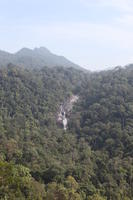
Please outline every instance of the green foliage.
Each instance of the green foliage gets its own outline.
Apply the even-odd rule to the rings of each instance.
[[[29,169],[21,165],[18,165],[10,164],[6,162],[0,162],[0,195],[1,199],[8,199],[13,200],[18,198],[21,199],[25,199],[30,200],[34,199],[36,200],[40,200],[44,199],[45,195],[45,191],[43,186],[35,181],[31,176],[30,173]]]
[[[133,72],[132,68],[118,69],[97,73],[88,74],[71,68],[66,69],[59,67],[51,68],[44,68],[40,70],[29,70],[23,69],[13,66],[9,66],[0,70],[0,174],[0,195],[2,199],[56,200],[132,200],[133,194],[133,111]],[[71,94],[76,94],[80,97],[68,117],[68,130],[64,131],[57,122],[56,118],[59,107]]]
[[[80,200],[82,199],[80,195],[77,191],[79,187],[78,183],[77,183],[73,177],[69,176],[68,176],[65,182],[65,186],[61,185],[63,184],[58,184],[54,182],[49,184],[48,183],[46,195],[46,200]]]
[[[99,195],[98,194],[94,194],[94,195],[89,197],[88,200],[106,200],[106,198],[102,197]]]

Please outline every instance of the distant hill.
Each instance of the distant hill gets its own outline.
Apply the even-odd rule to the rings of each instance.
[[[23,48],[16,53],[12,54],[4,51],[0,51],[0,67],[7,65],[10,63],[21,66],[25,68],[41,68],[45,66],[50,67],[60,66],[65,67],[70,67],[79,68],[81,67],[77,65],[70,61],[66,58],[65,57],[56,55],[52,53],[47,49],[45,47],[42,47],[38,48],[34,48],[33,50],[28,48]]]

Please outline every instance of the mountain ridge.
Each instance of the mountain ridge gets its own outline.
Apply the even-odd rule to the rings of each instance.
[[[15,64],[13,65],[18,65],[25,68],[41,68],[45,66],[50,67],[60,66],[65,67],[73,67],[79,69],[81,69],[82,68],[78,65],[69,60],[63,56],[57,55],[53,53],[46,48],[44,47],[37,48],[32,49],[24,47],[15,53],[11,53],[4,51],[0,50],[0,67],[7,65],[10,63]]]

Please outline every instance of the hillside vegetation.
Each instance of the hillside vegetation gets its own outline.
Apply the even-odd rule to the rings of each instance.
[[[71,68],[66,68],[56,67],[51,69],[46,67],[39,70],[27,70],[11,65],[0,70],[0,194],[1,200],[6,199],[12,200],[16,199],[25,200],[132,200],[133,194],[133,70],[131,66],[124,69],[118,68],[113,70],[97,73],[87,73]],[[73,95],[79,95],[79,100],[74,106],[68,120],[68,128],[65,132],[59,125],[56,118],[60,104]]]

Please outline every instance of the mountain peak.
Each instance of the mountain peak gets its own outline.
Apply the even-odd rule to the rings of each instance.
[[[50,52],[48,48],[44,47],[36,47],[32,50],[37,51],[45,51]]]
[[[32,56],[32,57],[37,55],[44,56],[52,54],[47,48],[43,47],[41,47],[37,48],[37,47],[33,49],[27,48],[25,47],[21,49],[17,52],[16,51],[16,55],[23,56]]]
[[[36,48],[32,49],[24,47],[14,54],[10,54],[10,56],[5,52],[3,56],[3,52],[0,52],[0,58],[1,58],[0,62],[0,66],[7,65],[10,63],[27,68],[41,68],[45,66],[50,67],[60,66],[65,67],[69,67],[80,68],[79,66],[70,61],[66,58],[63,56],[59,56],[50,52],[47,48],[43,47]]]
[[[33,50],[29,48],[24,47],[24,48],[21,49],[14,54],[19,55],[27,54],[31,53]]]
[[[44,47],[41,47],[37,48],[37,47],[33,49],[34,52],[42,55],[51,54],[52,54],[48,49]]]
[[[17,56],[28,56],[32,55],[32,49],[30,49],[25,47],[21,49],[14,54]]]

